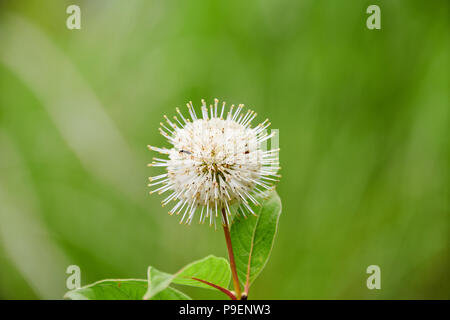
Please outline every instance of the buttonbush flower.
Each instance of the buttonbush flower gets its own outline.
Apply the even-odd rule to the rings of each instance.
[[[162,202],[163,207],[174,201],[175,203],[168,213],[181,215],[180,223],[190,224],[198,212],[200,224],[208,220],[210,225],[216,225],[216,218],[221,216],[222,224],[228,224],[233,211],[243,215],[255,214],[252,205],[259,205],[257,199],[273,188],[273,183],[278,181],[279,162],[278,157],[279,149],[265,150],[264,146],[275,133],[268,133],[266,129],[270,126],[268,119],[253,128],[251,124],[257,114],[251,110],[244,112],[244,105],[232,106],[228,110],[224,101],[221,106],[216,98],[209,108],[203,99],[199,117],[190,101],[187,105],[189,117],[185,117],[180,110],[176,108],[178,115],[171,120],[164,115],[166,124],[160,123],[160,133],[171,143],[171,148],[161,148],[148,145],[149,149],[166,156],[166,159],[155,157],[149,166],[165,168],[165,172],[149,178],[150,182],[149,186],[154,188],[150,193],[157,192],[161,194],[168,192],[168,196]]]

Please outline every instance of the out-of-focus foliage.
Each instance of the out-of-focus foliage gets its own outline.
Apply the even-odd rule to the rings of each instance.
[[[186,263],[210,254],[227,256],[222,233],[202,225],[182,226],[160,206],[161,197],[147,195],[147,177],[160,171],[145,167],[154,155],[145,149],[147,144],[164,145],[157,129],[164,113],[171,117],[178,105],[216,97],[231,103],[244,103],[258,112],[260,122],[268,117],[280,134],[282,179],[277,189],[284,206],[271,259],[250,291],[250,298],[286,299],[415,298],[449,298],[449,78],[449,1],[266,1],[112,1],[8,0],[0,2],[0,298],[62,298],[66,290],[67,265],[80,265],[82,286],[104,278],[145,278],[148,265],[173,273]],[[66,6],[76,3],[81,7],[82,30],[66,29]],[[381,266],[381,290],[366,289],[366,267],[373,264]],[[381,9],[381,30],[366,29],[366,7],[377,3]],[[194,289],[186,292],[194,298],[224,298],[224,294]]]

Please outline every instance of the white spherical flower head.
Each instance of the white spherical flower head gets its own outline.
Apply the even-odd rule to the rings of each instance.
[[[172,122],[165,116],[167,126],[161,123],[160,133],[173,145],[171,149],[148,146],[152,150],[167,155],[168,159],[155,158],[149,166],[165,167],[168,172],[150,178],[150,186],[158,186],[153,192],[165,193],[170,190],[170,195],[162,202],[163,206],[172,201],[177,202],[168,213],[182,214],[181,223],[191,223],[197,211],[201,212],[198,220],[202,223],[209,219],[209,225],[216,224],[216,217],[222,216],[222,224],[228,224],[233,211],[244,215],[255,214],[252,205],[259,205],[257,198],[263,195],[273,188],[272,183],[278,180],[278,149],[264,150],[266,143],[273,135],[266,132],[270,124],[267,120],[255,127],[251,128],[251,121],[256,117],[256,113],[250,110],[242,112],[244,105],[239,105],[236,109],[233,104],[228,112],[224,102],[219,113],[218,102],[215,98],[215,103],[208,108],[202,99],[201,117],[198,118],[191,102],[187,104],[190,118],[185,118],[178,108],[179,120],[176,116]]]

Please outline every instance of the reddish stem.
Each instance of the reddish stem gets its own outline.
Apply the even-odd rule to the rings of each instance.
[[[241,292],[239,280],[237,272],[236,265],[234,257],[229,229],[229,225],[228,225],[226,213],[224,208],[222,208],[223,226],[226,241],[228,252],[232,274],[233,281],[234,287],[236,294],[237,299],[240,300],[242,295]]]
[[[232,300],[237,300],[236,296],[229,290],[227,289],[212,283],[205,280],[203,280],[198,278],[192,277],[192,279],[198,281],[215,288],[229,296]]]

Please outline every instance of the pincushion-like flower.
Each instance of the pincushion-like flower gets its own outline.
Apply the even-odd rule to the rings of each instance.
[[[216,224],[216,217],[222,216],[222,224],[228,224],[233,211],[244,215],[255,214],[250,204],[259,205],[257,198],[273,188],[273,184],[277,179],[279,149],[265,150],[265,146],[274,133],[269,134],[266,130],[270,124],[267,119],[252,129],[251,123],[257,114],[250,110],[243,112],[244,105],[240,104],[236,109],[234,105],[227,111],[225,102],[219,107],[219,102],[216,98],[213,104],[208,108],[204,100],[202,100],[201,117],[198,118],[191,101],[187,105],[190,118],[184,116],[178,108],[176,110],[180,118],[174,117],[173,121],[164,115],[167,125],[161,123],[160,133],[168,139],[172,147],[168,148],[148,147],[152,150],[168,156],[168,159],[154,158],[150,166],[167,168],[165,173],[149,178],[151,187],[156,186],[150,193],[157,192],[161,194],[169,191],[169,195],[162,201],[163,207],[172,201],[176,202],[168,214],[181,214],[181,223],[191,223],[197,211],[199,215],[199,221],[202,223],[208,220],[210,225]]]

